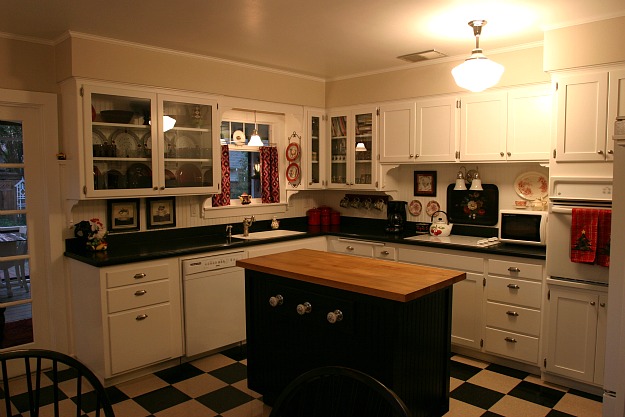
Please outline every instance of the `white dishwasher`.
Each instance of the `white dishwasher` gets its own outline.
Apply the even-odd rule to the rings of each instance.
[[[190,357],[245,340],[246,336],[245,317],[245,292],[244,269],[236,266],[236,261],[246,257],[246,253],[241,251],[183,259],[182,263],[184,296],[184,314],[186,351],[185,356]]]

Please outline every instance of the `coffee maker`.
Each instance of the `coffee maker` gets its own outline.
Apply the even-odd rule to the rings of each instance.
[[[393,233],[399,233],[403,232],[406,219],[406,213],[407,201],[388,201],[387,210],[387,225],[385,231]]]

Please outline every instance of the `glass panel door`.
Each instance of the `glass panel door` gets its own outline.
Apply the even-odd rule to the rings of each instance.
[[[347,116],[334,116],[329,120],[331,121],[330,130],[331,145],[330,154],[331,171],[330,182],[331,185],[346,185],[348,172],[347,171],[347,145],[348,141],[347,132]]]
[[[354,162],[355,166],[354,171],[354,184],[370,186],[372,183],[373,160],[372,159],[373,142],[372,138],[373,132],[373,113],[365,113],[354,115],[355,139],[355,153]]]

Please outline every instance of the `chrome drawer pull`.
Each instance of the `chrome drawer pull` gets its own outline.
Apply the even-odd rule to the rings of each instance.
[[[505,341],[511,343],[517,343],[517,340],[515,338],[509,337],[505,337]]]
[[[354,249],[354,247],[352,246],[348,246],[347,245],[346,250],[351,251],[355,250]]]
[[[139,290],[134,293],[135,296],[141,296],[146,294],[148,292],[145,290]]]
[[[518,273],[520,272],[520,269],[517,267],[509,267],[508,270],[509,272]]]
[[[519,289],[520,287],[516,284],[509,284],[506,286],[510,289]]]
[[[136,320],[139,321],[140,321],[144,320],[148,318],[148,315],[146,314],[142,314],[137,316],[136,315]]]
[[[144,273],[139,273],[134,275],[134,279],[141,279],[146,277],[147,275]]]
[[[390,253],[389,251],[385,250],[380,253],[383,255],[389,255]]]
[[[507,311],[506,314],[510,316],[519,316],[519,314],[517,312],[513,311]]]

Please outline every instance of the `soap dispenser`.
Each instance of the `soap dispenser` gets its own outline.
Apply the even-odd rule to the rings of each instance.
[[[274,229],[274,230],[279,228],[279,222],[276,216],[273,216],[272,219],[271,224],[271,228]]]

